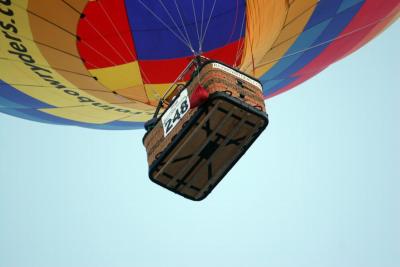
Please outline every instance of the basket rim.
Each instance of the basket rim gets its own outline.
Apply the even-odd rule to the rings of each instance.
[[[183,88],[187,88],[192,82],[200,73],[203,69],[205,67],[213,63],[217,63],[234,70],[243,75],[259,83],[262,88],[262,83],[258,79],[251,76],[226,64],[220,61],[216,60],[208,60],[203,64],[202,64],[198,70],[193,72],[190,79],[185,83]],[[162,112],[158,117],[155,123],[158,124],[162,117],[169,108],[176,100],[179,97],[175,97],[175,99],[170,103],[169,107]],[[146,132],[142,139],[142,140],[143,145],[147,136],[154,128],[152,128]],[[183,90],[181,90],[177,96],[179,96]]]

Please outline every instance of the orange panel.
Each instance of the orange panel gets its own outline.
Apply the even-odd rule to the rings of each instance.
[[[257,60],[262,58],[270,49],[277,37],[278,37],[283,26],[288,9],[288,4],[286,0],[277,0],[273,1],[269,0],[248,0],[247,5],[246,16],[247,20],[246,31],[242,61],[240,69],[252,75],[253,73],[252,65],[257,65],[258,61]]]

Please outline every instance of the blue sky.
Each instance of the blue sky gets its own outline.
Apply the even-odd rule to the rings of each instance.
[[[192,202],[176,195],[154,184],[148,179],[145,152],[140,140],[145,131],[104,131],[40,124],[0,114],[0,267],[170,266],[187,266],[360,267],[400,267],[400,119],[399,60],[400,26],[398,22],[383,34],[356,53],[335,64],[316,77],[293,90],[267,101],[270,123],[266,131],[208,198],[201,202]]]

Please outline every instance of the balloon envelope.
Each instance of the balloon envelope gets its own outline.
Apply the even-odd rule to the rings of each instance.
[[[40,122],[64,125],[74,125],[98,129],[139,129],[152,115],[158,100],[196,54],[222,61],[260,79],[264,87],[264,96],[268,98],[286,91],[312,77],[334,62],[352,53],[380,33],[398,18],[400,4],[399,0],[229,0],[100,0],[96,1],[76,0],[55,1],[15,0],[0,0],[0,111],[13,116]]]

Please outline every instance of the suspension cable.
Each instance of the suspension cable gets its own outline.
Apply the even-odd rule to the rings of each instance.
[[[124,38],[122,36],[120,32],[117,28],[107,11],[103,6],[101,2],[102,1],[98,1],[98,3],[100,7],[106,16],[108,20],[112,26],[114,30],[118,35],[118,36],[128,51],[128,52],[132,57],[133,58],[135,57]]]
[[[194,50],[190,42],[188,35],[186,37],[180,28],[178,26],[173,17],[167,8],[162,0],[159,0],[160,3],[164,9],[175,26],[179,32],[182,38],[186,40],[186,41],[190,46],[191,50]]]
[[[188,43],[183,39],[165,22],[153,11],[152,11],[150,7],[143,2],[142,0],[138,0],[142,5],[142,6],[146,8],[148,12],[149,12],[158,20],[177,38],[185,45],[191,50],[192,50],[190,43]]]
[[[174,0],[175,6],[178,12],[178,14],[180,18],[181,23],[185,32],[186,36],[189,41],[191,52],[195,55],[196,53],[193,47],[190,42],[190,40],[187,29],[184,22],[183,18],[178,5],[176,0]]]
[[[208,19],[208,22],[207,22],[205,30],[202,37],[201,38],[201,46],[203,46],[204,41],[209,25],[210,22],[214,12],[215,7],[217,0],[214,0],[210,15]]]
[[[198,39],[198,45],[200,54],[202,50],[202,46],[200,38],[199,29],[197,21],[197,16],[195,8],[194,0],[191,0],[192,4],[192,8],[195,22],[195,26]]]

